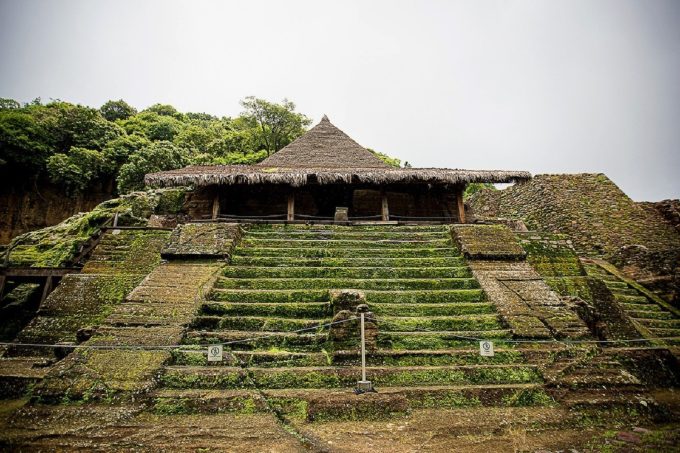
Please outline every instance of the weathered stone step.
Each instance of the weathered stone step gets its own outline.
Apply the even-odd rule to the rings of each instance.
[[[411,268],[418,267],[454,267],[465,266],[465,262],[463,258],[459,256],[443,257],[407,257],[399,258],[381,257],[379,261],[370,257],[359,258],[355,257],[334,258],[312,257],[305,258],[285,257],[272,257],[240,256],[236,255],[231,258],[231,262],[233,266],[256,266],[279,267],[335,267],[339,268],[354,267],[377,267],[394,268],[407,267]]]
[[[354,387],[361,374],[361,367],[306,367],[284,368],[250,368],[246,370],[236,367],[216,367],[170,366],[165,369],[160,381],[165,388],[185,389],[192,388],[234,389],[251,387],[250,377],[258,388],[273,389],[304,388],[331,388]],[[541,378],[535,366],[530,365],[502,364],[500,365],[469,365],[410,367],[367,367],[367,377],[377,386],[404,386],[480,384],[535,383],[541,382]]]
[[[495,349],[494,357],[484,357],[480,355],[476,344],[474,348],[458,349],[424,350],[399,350],[381,349],[368,351],[366,358],[367,364],[374,366],[437,366],[460,365],[491,364],[519,364],[526,363],[522,351],[514,349]],[[356,366],[361,366],[361,356],[358,350],[333,351],[331,358],[333,365]]]
[[[419,248],[415,249],[401,248],[325,248],[321,247],[311,248],[296,247],[286,248],[251,248],[243,247],[236,250],[234,255],[241,256],[262,256],[296,258],[320,258],[329,257],[348,258],[353,257],[396,258],[459,257],[459,252],[452,247],[428,248]]]
[[[570,372],[565,376],[561,376],[555,385],[566,386],[573,388],[613,387],[620,386],[637,386],[641,384],[637,378],[624,369],[619,362],[618,367],[612,368],[594,368],[590,367]]]
[[[213,414],[233,413],[250,414],[269,411],[266,400],[255,389],[221,390],[189,389],[184,390],[170,389],[158,389],[152,393],[153,411],[160,415],[191,414]]]
[[[0,399],[17,397],[21,397],[29,390],[31,386],[40,381],[46,374],[49,369],[49,361],[35,357],[13,357],[9,358],[0,358]]]
[[[184,342],[186,344],[204,344],[221,343],[225,345],[225,348],[233,350],[246,350],[275,348],[293,351],[321,351],[327,340],[327,333],[306,333],[272,332],[224,331],[189,331],[186,335]]]
[[[378,224],[360,224],[348,226],[315,224],[313,225],[292,225],[270,224],[261,224],[259,225],[252,225],[247,228],[247,232],[286,232],[309,231],[332,231],[337,232],[356,231],[366,231],[389,232],[395,231],[404,232],[444,232],[448,233],[450,229],[449,225],[400,225]]]
[[[403,231],[394,229],[392,230],[378,231],[356,230],[307,230],[273,231],[265,232],[249,231],[245,234],[247,239],[281,239],[334,240],[338,239],[355,240],[378,239],[403,239],[418,240],[441,239],[451,239],[451,235],[449,231]]]
[[[431,332],[383,332],[379,331],[377,342],[379,347],[384,349],[403,350],[432,350],[449,349],[461,347],[467,347],[478,344],[476,340],[470,340],[470,338],[476,338],[492,340],[511,338],[513,332],[508,329],[496,329],[498,330],[474,331],[453,331]]]
[[[680,342],[680,329],[676,328],[668,328],[654,327],[650,326],[646,328],[653,334],[655,338],[672,337],[679,337],[674,340],[674,344]]]
[[[264,238],[260,239],[248,238],[240,242],[239,247],[244,248],[346,248],[358,249],[373,248],[425,249],[429,248],[454,247],[451,238],[439,239],[412,239],[408,238],[398,239],[381,239],[375,238],[359,240],[357,239],[325,239],[321,240],[311,239],[280,239]]]
[[[236,317],[228,316],[196,316],[192,323],[191,328],[215,331],[216,330],[238,330],[254,332],[256,333],[261,331],[274,332],[285,332],[294,331],[302,329],[313,329],[325,323],[330,322],[330,318],[326,319],[306,319],[248,316],[240,316]]]
[[[364,279],[385,278],[452,278],[471,277],[471,271],[466,266],[452,267],[401,267],[397,268],[383,267],[325,267],[319,266],[313,267],[309,266],[303,267],[281,267],[229,266],[223,270],[223,276],[235,278],[356,278]]]
[[[417,303],[370,303],[370,310],[378,316],[447,316],[462,315],[485,314],[491,314],[495,313],[495,305],[490,302],[473,302],[469,303],[441,303],[437,304]]]
[[[207,351],[204,349],[178,349],[173,351],[173,365],[204,366],[239,366],[243,365],[247,366],[266,367],[290,367],[329,366],[331,359],[331,355],[323,352],[305,352],[283,351],[279,350],[271,351],[229,351],[224,354],[223,361],[219,362],[207,362]]]
[[[358,395],[351,389],[268,389],[263,391],[264,398],[258,392],[249,389],[229,390],[197,389],[160,389],[153,392],[154,412],[161,414],[213,414],[234,413],[251,414],[270,410],[265,399],[283,415],[304,418],[311,421],[350,420],[374,419],[378,417],[390,417],[406,413],[408,409],[429,408],[450,408],[488,406],[540,406],[554,403],[545,392],[541,384],[529,383],[525,384],[503,384],[391,387],[381,387],[378,393]]]
[[[614,299],[624,304],[640,304],[655,305],[650,302],[646,297],[638,294],[633,295],[612,293],[614,294]]]
[[[677,329],[680,333],[680,319],[665,319],[643,318],[634,318],[634,320],[647,327],[653,328],[668,329]]]
[[[220,302],[207,302],[202,305],[202,313],[206,315],[237,316],[272,316],[285,317],[308,318],[324,318],[332,315],[331,305],[327,302],[313,303],[315,302],[301,303],[242,303]]]
[[[330,298],[328,290],[261,290],[239,289],[213,289],[207,298],[216,301],[247,303],[251,302],[260,303],[294,303],[317,302],[328,302]]]
[[[481,289],[462,289],[458,290],[414,290],[392,291],[365,291],[366,299],[369,306],[373,303],[402,303],[417,304],[421,303],[425,304],[467,302],[477,302],[485,300],[485,295]]]
[[[341,278],[307,278],[301,279],[279,278],[236,278],[220,277],[215,284],[215,288],[220,289],[318,289],[347,288],[373,290],[415,290],[419,289],[430,290],[459,289],[474,289],[479,287],[478,282],[473,278],[405,279],[363,279]]]
[[[645,298],[644,297],[644,301],[628,302],[621,302],[621,304],[626,311],[655,312],[660,312],[664,311],[658,304],[652,303]]]
[[[649,319],[670,320],[674,319],[673,315],[669,312],[658,310],[640,310],[626,309],[626,313],[633,318],[639,319],[640,318],[645,319]]]
[[[225,352],[223,361],[208,363],[206,348],[196,349],[189,349],[183,348],[172,351],[173,357],[173,365],[198,366],[244,366],[266,368],[325,366],[361,366],[361,357],[358,350],[342,350],[329,353],[325,352],[301,352],[277,350],[273,351],[237,351]],[[382,349],[369,351],[366,357],[367,364],[373,366],[433,366],[456,365],[492,364],[525,364],[523,350],[515,349],[496,348],[494,357],[482,357],[476,347],[464,349],[420,350],[396,350]]]
[[[497,330],[504,328],[500,322],[498,315],[493,314],[489,315],[472,315],[450,316],[428,317],[378,317],[378,325],[381,332],[430,332],[451,331],[472,330],[476,331]]]
[[[636,289],[632,288],[615,288],[610,290],[615,296],[640,296],[640,294]]]
[[[620,281],[607,281],[605,280],[604,282],[606,286],[610,289],[614,290],[627,289],[628,287],[627,283]]]

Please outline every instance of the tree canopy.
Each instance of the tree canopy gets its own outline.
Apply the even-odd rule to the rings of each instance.
[[[47,178],[72,193],[85,191],[97,184],[114,187],[121,193],[143,188],[143,176],[149,172],[177,169],[189,164],[204,165],[254,164],[279,150],[303,134],[311,123],[311,119],[295,110],[295,104],[287,99],[277,103],[250,96],[240,101],[244,111],[237,117],[218,117],[205,113],[189,112],[184,114],[168,104],[155,104],[139,112],[123,100],[110,100],[98,109],[57,100],[44,103],[39,99],[23,104],[11,99],[0,99],[0,174],[26,178]],[[399,161],[381,153],[375,154],[391,165],[399,166]]]

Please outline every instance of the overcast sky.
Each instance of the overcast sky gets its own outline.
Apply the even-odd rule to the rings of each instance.
[[[680,197],[680,1],[643,0],[443,1],[290,1],[0,0],[0,96],[22,101],[59,99],[98,107],[107,100],[122,98],[139,109],[158,102],[172,104],[182,111],[197,111],[220,115],[236,115],[242,110],[238,101],[249,94],[277,101],[287,97],[316,123],[323,114],[361,144],[410,162],[415,166],[484,169],[527,170],[534,173],[604,172],[636,201]]]

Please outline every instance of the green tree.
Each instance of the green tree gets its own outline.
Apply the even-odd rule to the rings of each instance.
[[[104,105],[101,106],[99,110],[102,116],[109,121],[123,120],[135,115],[137,112],[135,108],[131,106],[121,99],[116,101],[112,100],[107,101]]]
[[[497,190],[493,184],[494,183],[469,183],[464,191],[463,198],[466,199],[473,195],[473,194],[483,190]]]
[[[178,112],[176,108],[170,105],[157,103],[147,108],[142,112],[147,112],[154,113],[161,116],[167,116],[172,117],[179,120],[183,120],[185,115],[179,112]]]
[[[58,153],[50,156],[47,162],[47,167],[50,178],[53,182],[61,184],[70,192],[82,192],[104,171],[105,159],[102,152],[78,147],[71,147],[67,153]]]
[[[262,142],[262,148],[266,150],[269,155],[279,150],[304,133],[307,126],[311,125],[311,119],[300,113],[295,112],[295,104],[285,98],[281,104],[272,103],[262,99],[250,96],[242,100],[241,104],[244,109],[242,115],[245,119],[254,121],[258,127],[257,138]]]
[[[391,157],[386,154],[379,152],[369,148],[366,149],[369,151],[385,163],[392,167],[399,168],[401,167],[401,160],[396,158]]]
[[[21,104],[19,102],[12,99],[4,98],[0,98],[0,110],[17,109],[21,108]]]
[[[37,174],[44,168],[45,162],[52,152],[53,146],[49,135],[43,126],[31,112],[29,108],[0,110],[0,167],[11,167],[12,171],[17,171],[23,173]]]
[[[118,189],[120,193],[126,193],[135,190],[140,190],[144,188],[144,176],[148,173],[170,170],[180,168],[187,165],[189,161],[186,150],[178,147],[168,141],[159,141],[151,144],[143,148],[138,152],[132,155],[128,161],[120,167],[118,179]]]

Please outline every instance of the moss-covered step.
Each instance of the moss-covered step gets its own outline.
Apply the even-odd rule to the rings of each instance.
[[[403,279],[362,279],[340,278],[309,278],[301,279],[279,278],[236,278],[220,277],[215,284],[216,289],[319,289],[346,288],[373,290],[401,290],[418,289],[431,290],[454,289],[472,289],[480,287],[475,278]]]
[[[396,258],[382,257],[378,260],[370,257],[354,257],[336,258],[312,257],[304,258],[288,257],[242,256],[236,255],[231,258],[231,262],[232,266],[252,266],[281,267],[285,268],[292,267],[336,267],[340,268],[355,267],[373,267],[394,268],[407,267],[411,268],[420,267],[456,267],[465,266],[464,260],[461,256],[439,257],[414,257]]]
[[[445,257],[454,257],[459,256],[459,252],[455,249],[451,247],[427,248],[416,248],[412,249],[404,248],[377,248],[373,247],[361,248],[327,248],[320,246],[307,248],[300,247],[282,248],[238,248],[234,254],[241,256],[264,256],[298,258],[313,258],[336,257],[340,258],[357,257],[390,258]]]
[[[623,307],[627,309],[626,310],[627,314],[636,320],[641,319],[647,319],[670,320],[674,320],[673,316],[671,313],[659,310],[642,310],[632,309],[628,307]]]
[[[201,388],[221,388],[228,389],[253,388],[247,373],[245,370],[239,367],[220,367],[198,366],[169,366],[164,369],[159,381],[162,386],[166,388],[180,389]]]
[[[258,303],[294,303],[317,302],[326,302],[330,301],[329,291],[325,290],[277,290],[226,289],[213,289],[208,296],[208,300],[218,301],[247,303],[251,302]]]
[[[491,384],[540,382],[541,378],[535,367],[527,365],[477,365],[414,367],[367,367],[367,377],[377,386],[447,385],[466,384]],[[253,379],[259,387],[273,389],[298,388],[325,388],[354,387],[361,374],[361,367],[298,367],[296,368],[253,368],[249,369]]]
[[[15,398],[24,396],[34,384],[42,380],[49,368],[48,366],[49,362],[36,357],[24,357],[8,358],[0,358],[0,399]]]
[[[408,231],[413,232],[449,232],[449,226],[445,225],[397,225],[363,224],[348,226],[318,224],[300,225],[264,224],[250,225],[246,228],[248,232],[264,232],[317,231],[332,231],[336,232],[351,231],[399,231],[404,232]]]
[[[456,290],[422,290],[380,291],[365,291],[366,299],[369,306],[373,303],[408,303],[412,304],[421,303],[425,304],[467,302],[478,302],[485,301],[485,295],[481,289],[460,289]]]
[[[237,350],[275,350],[298,351],[321,351],[327,341],[327,333],[306,333],[272,332],[224,331],[189,331],[183,342],[188,345],[200,345],[216,343],[223,343],[226,349]]]
[[[266,400],[255,390],[213,390],[191,389],[187,390],[167,389],[160,389],[151,394],[152,410],[157,415],[177,415],[226,413],[247,415],[269,411]]]
[[[200,366],[225,366],[232,367],[236,366],[279,367],[314,366],[326,366],[331,364],[331,356],[324,352],[297,352],[280,350],[254,351],[233,351],[225,355],[223,361],[219,362],[207,362],[207,351],[205,347],[195,346],[185,346],[172,351],[173,360],[171,365]]]
[[[626,304],[639,304],[653,306],[657,306],[654,304],[648,299],[644,296],[638,294],[634,295],[629,295],[623,294],[613,293],[616,301]],[[661,309],[661,307],[658,308]]]
[[[264,316],[287,317],[294,317],[302,319],[314,318],[323,318],[332,316],[332,306],[327,302],[313,303],[315,302],[299,303],[242,303],[220,302],[206,302],[202,305],[201,312],[206,315],[233,316]]]
[[[680,319],[666,319],[652,318],[646,317],[648,318],[634,318],[635,321],[638,322],[647,327],[666,329],[676,329],[680,334]]]
[[[310,331],[330,321],[332,319],[305,319],[258,316],[204,316],[196,316],[193,321],[191,327],[195,329],[216,330],[238,330],[256,332],[262,331],[273,332],[284,332],[295,331],[303,329]]]
[[[398,267],[394,268],[388,267],[331,267],[327,266],[287,267],[274,267],[226,266],[222,276],[236,278],[353,278],[357,279],[376,278],[464,278],[471,277],[471,271],[466,266],[450,267]]]
[[[384,316],[444,316],[467,315],[492,314],[495,313],[495,305],[489,302],[459,303],[441,303],[437,304],[417,303],[371,303],[370,310],[379,317]]]
[[[303,388],[331,388],[354,387],[361,374],[361,367],[317,367],[249,368],[246,372],[243,368],[232,367],[168,366],[159,380],[165,388],[182,389],[231,389],[252,388],[251,377],[257,388],[272,389]],[[383,386],[460,385],[471,384],[537,383],[542,381],[536,367],[529,365],[502,364],[500,365],[470,365],[411,367],[367,367],[367,375],[374,385]]]
[[[474,330],[475,331],[498,330],[503,328],[498,315],[493,314],[489,315],[473,315],[451,316],[425,317],[378,317],[379,331],[384,332],[429,332]]]
[[[454,408],[484,406],[518,407],[548,406],[556,404],[539,383],[519,384],[463,385],[445,386],[379,387],[379,393],[358,395],[350,390],[306,389],[268,389],[263,392],[270,403],[278,408],[280,412],[288,417],[301,417],[313,422],[340,420],[354,421],[392,418],[397,414],[404,414],[411,409],[434,408]]]
[[[396,350],[382,349],[370,351],[366,356],[367,364],[373,366],[435,366],[458,365],[494,364],[524,364],[525,360],[522,351],[514,349],[496,349],[494,357],[485,357],[480,355],[478,349],[476,347],[472,348],[432,350]],[[333,365],[352,366],[361,366],[361,353],[357,350],[342,350],[332,352],[331,359]]]
[[[312,240],[304,239],[274,239],[270,238],[254,239],[249,237],[240,243],[240,248],[316,248],[320,247],[327,248],[346,248],[353,249],[376,248],[384,248],[391,249],[395,248],[404,249],[439,248],[453,247],[452,239],[436,239],[416,240],[404,238],[402,239],[371,239],[365,240],[343,239]]]
[[[309,230],[273,231],[264,232],[248,231],[248,237],[254,239],[294,239],[317,240],[335,240],[340,239],[353,240],[394,239],[423,240],[438,239],[451,239],[450,233],[446,231],[402,231],[393,229],[391,230],[376,231],[358,230],[344,230],[340,231],[336,230],[315,231]]]
[[[512,334],[511,330],[507,329],[496,329],[498,330],[475,331],[455,331],[433,332],[379,332],[377,340],[378,346],[383,349],[406,350],[432,350],[449,349],[463,347],[468,347],[472,344],[477,344],[476,338],[482,339],[497,340],[511,338]]]

